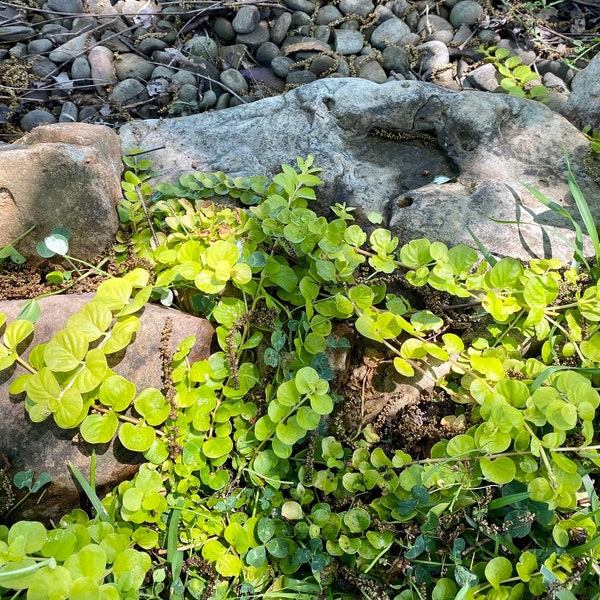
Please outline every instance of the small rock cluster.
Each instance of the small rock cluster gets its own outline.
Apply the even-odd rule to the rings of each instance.
[[[488,0],[334,0],[282,0],[264,3],[244,2],[218,3],[202,6],[167,0],[87,0],[34,0],[27,5],[4,4],[0,12],[0,133],[19,135],[42,123],[83,122],[118,124],[131,119],[179,116],[251,102],[324,77],[360,77],[380,84],[391,78],[430,81],[449,89],[472,88],[500,92],[499,77],[491,64],[481,64],[480,45],[497,44],[520,56],[524,64],[535,63],[542,83],[556,91],[556,110],[564,106],[573,72],[560,60],[541,59],[546,53],[514,41],[510,35],[511,15],[500,11]],[[560,22],[558,9],[547,8],[541,22]]]

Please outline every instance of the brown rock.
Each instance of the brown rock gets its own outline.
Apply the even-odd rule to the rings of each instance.
[[[9,477],[22,470],[33,469],[36,475],[46,470],[54,478],[38,504],[39,494],[28,500],[11,515],[11,519],[25,518],[46,521],[59,519],[63,514],[80,503],[80,493],[73,480],[68,464],[73,464],[89,479],[90,457],[94,446],[77,439],[75,430],[60,430],[51,418],[41,423],[31,423],[24,407],[23,399],[9,395],[8,386],[24,370],[17,368],[0,373],[0,407],[3,417],[0,421],[0,460],[3,456],[10,464]],[[167,319],[171,318],[172,326],[168,352],[173,353],[177,344],[189,335],[196,335],[197,341],[190,354],[191,361],[208,358],[213,331],[208,321],[156,305],[147,305],[140,315],[141,325],[133,341],[111,366],[115,372],[135,383],[138,391],[147,387],[162,388],[161,338]],[[96,487],[99,495],[105,494],[116,485],[134,474],[143,458],[125,449],[118,441],[96,446]],[[42,315],[35,327],[34,339],[22,356],[27,356],[34,345],[46,342],[65,324],[69,316],[82,308],[93,294],[48,297],[40,300]],[[7,315],[7,322],[14,320],[19,313],[22,303],[17,301],[0,301],[0,313]]]
[[[35,245],[57,227],[66,227],[71,233],[69,255],[88,260],[98,255],[113,241],[118,225],[116,207],[121,197],[120,178],[122,170],[120,144],[117,135],[107,127],[80,123],[60,123],[55,125],[38,127],[12,144],[0,147],[0,213],[3,217],[0,232],[0,248],[6,246],[34,225],[35,230],[18,243],[18,250],[33,263],[41,261],[35,250]]]

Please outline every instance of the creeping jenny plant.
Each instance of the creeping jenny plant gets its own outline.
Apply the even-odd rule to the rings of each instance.
[[[101,501],[94,497],[95,517],[75,509],[52,529],[25,520],[0,529],[0,597],[37,599],[200,598],[353,598],[436,599],[597,598],[600,591],[600,506],[596,489],[600,464],[596,386],[600,365],[600,291],[587,270],[578,272],[554,259],[484,261],[472,248],[418,239],[403,245],[384,227],[367,234],[354,221],[351,208],[336,204],[329,220],[309,209],[320,180],[310,157],[268,179],[264,177],[232,178],[222,173],[183,175],[176,184],[148,185],[150,163],[129,159],[120,214],[124,227],[116,249],[125,259],[131,251],[149,266],[101,283],[95,298],[46,343],[34,347],[26,361],[20,353],[35,326],[24,318],[7,324],[1,315],[0,370],[17,365],[23,372],[11,386],[35,421],[51,418],[62,428],[76,428],[88,443],[105,443],[116,435],[125,447],[144,454],[145,464]],[[446,407],[437,435],[424,450],[400,441],[411,423],[363,422],[342,379],[331,368],[329,356],[353,341],[333,330],[340,321],[351,324],[359,339],[380,349],[381,360],[402,377],[422,375],[435,386],[424,405]],[[140,325],[136,313],[152,298],[208,317],[216,327],[215,351],[206,361],[189,360],[192,337],[182,341],[173,357],[165,357],[163,389],[139,389],[112,370],[106,357],[126,347]],[[446,375],[438,379],[432,368],[442,360],[450,366]]]

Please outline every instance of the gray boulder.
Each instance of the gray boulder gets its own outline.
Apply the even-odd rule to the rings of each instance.
[[[41,261],[35,250],[35,245],[57,227],[66,227],[71,233],[69,254],[81,259],[89,260],[99,255],[113,240],[118,227],[116,208],[121,198],[120,177],[122,172],[121,151],[117,135],[107,127],[80,123],[61,123],[38,127],[12,144],[0,146],[0,213],[3,217],[0,232],[0,248],[8,245],[34,225],[34,230],[18,243],[17,249],[33,263]]]
[[[375,210],[384,216],[384,222],[405,242],[422,236],[452,244],[463,243],[474,245],[465,225],[469,226],[485,246],[495,253],[526,259],[536,255],[570,259],[573,251],[558,235],[573,239],[568,224],[535,199],[522,184],[529,184],[571,210],[574,205],[568,191],[565,157],[562,148],[566,149],[576,177],[595,215],[600,218],[600,189],[584,169],[582,158],[588,148],[588,141],[572,124],[540,103],[499,94],[471,91],[453,92],[428,83],[397,80],[380,85],[357,79],[327,79],[290,91],[285,95],[226,110],[173,119],[127,123],[119,130],[123,148],[158,149],[150,154],[155,169],[166,179],[173,179],[185,172],[222,170],[231,175],[273,173],[281,163],[294,164],[297,156],[315,155],[315,164],[323,168],[321,185],[315,209],[326,215],[334,202],[346,202],[357,207],[359,216]],[[522,225],[497,224],[489,218],[517,221]],[[438,185],[434,180],[437,175],[450,180]]]
[[[96,450],[96,488],[101,497],[122,481],[131,478],[143,460],[141,455],[128,451],[118,442],[93,446],[80,440],[74,430],[66,431],[57,427],[51,418],[39,423],[33,423],[27,415],[22,398],[9,395],[9,384],[24,371],[18,367],[0,373],[0,454],[10,466],[8,473],[11,479],[15,472],[31,469],[37,474],[44,471],[49,472],[53,479],[45,491],[41,501],[38,494],[27,500],[10,516],[14,521],[19,518],[56,521],[69,510],[80,505],[80,495],[67,464],[73,464],[89,479],[91,452]],[[113,356],[116,364],[111,363],[112,369],[135,384],[138,391],[147,387],[162,388],[161,340],[167,319],[171,319],[171,334],[165,351],[171,356],[178,344],[189,335],[195,335],[197,339],[190,355],[190,361],[201,360],[209,356],[213,330],[208,321],[170,309],[148,304],[140,315],[140,327],[132,343],[123,352]],[[56,296],[39,299],[42,315],[35,327],[34,338],[24,356],[28,356],[33,346],[47,341],[64,326],[69,316],[81,309],[93,294]],[[14,320],[20,311],[22,301],[0,301],[0,313],[6,314],[8,323]],[[16,489],[18,500],[24,494]]]
[[[567,104],[567,111],[572,121],[579,127],[591,126],[594,131],[600,130],[600,55],[597,54],[589,63],[587,67],[578,73],[573,79],[571,83],[571,92]]]

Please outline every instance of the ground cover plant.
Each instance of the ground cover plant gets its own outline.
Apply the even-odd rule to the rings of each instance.
[[[378,226],[367,232],[353,222],[352,208],[335,204],[329,220],[309,208],[320,180],[309,156],[272,177],[232,178],[222,173],[183,175],[177,183],[149,186],[151,163],[134,153],[127,158],[117,255],[141,264],[123,276],[106,278],[89,304],[69,318],[66,327],[23,359],[23,347],[35,327],[31,312],[8,324],[1,314],[0,370],[21,369],[10,391],[21,397],[32,420],[53,419],[60,428],[75,428],[90,443],[105,443],[116,435],[126,448],[142,453],[146,460],[137,474],[101,499],[77,471],[73,472],[95,507],[92,515],[74,509],[52,529],[32,520],[0,525],[0,597],[33,600],[147,598],[444,599],[600,598],[600,505],[597,494],[600,463],[597,378],[600,373],[600,295],[595,270],[576,245],[573,266],[551,259],[484,258],[472,248],[419,239],[401,246],[391,232]],[[140,325],[137,313],[152,299],[209,318],[216,327],[215,351],[206,361],[190,361],[191,337],[183,341],[173,356],[164,355],[164,388],[139,389],[108,367],[107,356],[126,348]],[[421,377],[430,389],[392,415],[388,406],[372,421],[365,417],[365,385],[353,393],[333,357],[351,347],[357,360],[362,351],[393,377]],[[44,241],[48,251],[68,252],[68,236],[60,232]]]

